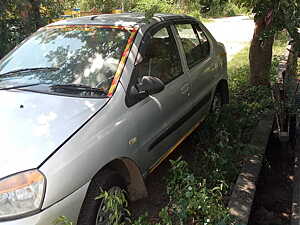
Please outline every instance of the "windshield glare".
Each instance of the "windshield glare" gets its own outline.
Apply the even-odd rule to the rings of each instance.
[[[120,60],[130,35],[129,31],[113,28],[83,27],[56,27],[43,29],[37,32],[15,50],[0,61],[0,86],[2,87],[11,82],[21,84],[34,83],[38,82],[56,85],[59,84],[78,84],[87,85],[93,88],[99,88],[107,93],[117,69]],[[31,68],[58,68],[58,70],[26,70],[1,76],[1,74],[7,73],[11,71]]]

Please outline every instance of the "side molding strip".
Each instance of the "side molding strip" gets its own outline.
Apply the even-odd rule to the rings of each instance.
[[[191,130],[180,139],[170,150],[166,152],[166,154],[161,157],[158,162],[157,162],[149,169],[149,173],[148,174],[152,173],[170,154],[186,139],[189,135],[201,125],[204,120],[204,119],[202,120],[195,125],[194,126]]]
[[[206,104],[209,102],[211,95],[212,92],[209,92],[208,94],[201,99],[199,103],[198,103],[186,114],[176,122],[170,127],[153,142],[150,146],[148,150],[148,152],[151,152],[155,147],[157,145],[172,133],[176,130],[182,125],[191,117],[197,112]]]

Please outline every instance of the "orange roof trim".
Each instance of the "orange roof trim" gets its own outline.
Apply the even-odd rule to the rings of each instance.
[[[59,28],[63,29],[68,28],[106,28],[117,29],[131,31],[136,30],[136,28],[129,26],[119,26],[103,25],[93,25],[95,24],[87,25],[83,25],[74,24],[70,25],[53,25],[47,26],[41,29],[52,29]]]

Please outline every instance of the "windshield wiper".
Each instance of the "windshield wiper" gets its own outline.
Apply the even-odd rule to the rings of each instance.
[[[13,86],[2,88],[0,88],[0,90],[6,90],[15,89],[27,87],[34,86],[42,84],[43,83],[34,83],[32,84],[27,84],[21,85]]]
[[[73,91],[87,92],[91,92],[98,93],[102,95],[106,95],[108,94],[104,91],[100,89],[91,87],[87,85],[79,84],[60,84],[56,85],[52,85],[51,88],[55,90],[56,89],[68,90]]]
[[[1,76],[10,74],[15,73],[23,72],[32,71],[40,70],[55,71],[60,69],[56,67],[37,67],[35,68],[26,68],[14,70],[1,74],[0,75]]]

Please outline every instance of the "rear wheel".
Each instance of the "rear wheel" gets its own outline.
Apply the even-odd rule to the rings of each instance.
[[[224,105],[229,103],[229,99],[228,88],[227,84],[223,82],[224,83],[219,83],[218,87],[216,88],[213,100],[211,106],[210,111],[214,113],[220,113],[221,110]]]
[[[220,91],[216,91],[216,93],[215,93],[211,107],[211,112],[216,113],[220,113],[222,106],[223,108],[224,103],[223,99],[222,94]]]
[[[114,193],[125,189],[125,182],[119,174],[115,172],[110,170],[106,170],[99,173],[91,182],[84,200],[79,216],[77,225],[110,225],[109,221],[109,217],[112,212],[106,209],[105,199],[100,199],[96,200],[96,197],[99,196],[101,189],[110,193]],[[122,214],[122,209],[121,212]]]

